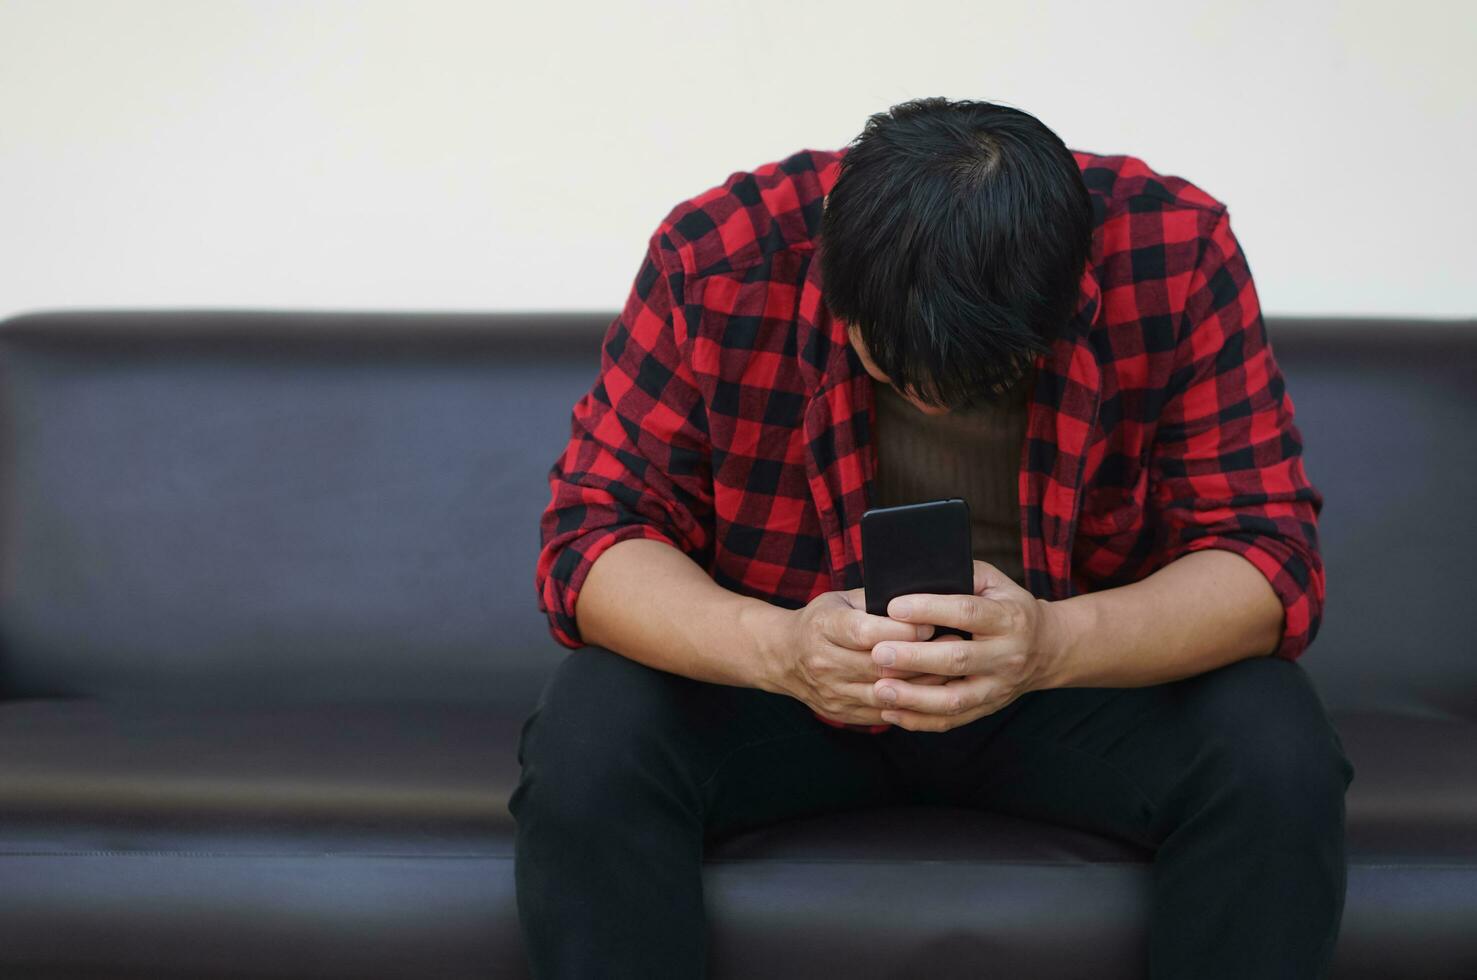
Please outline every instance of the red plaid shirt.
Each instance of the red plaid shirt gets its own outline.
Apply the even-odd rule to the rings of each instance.
[[[729,179],[671,209],[651,237],[627,301],[604,335],[600,376],[573,408],[571,439],[548,473],[552,497],[543,515],[535,584],[555,640],[569,648],[583,646],[574,617],[576,598],[594,560],[616,541],[636,537],[665,541],[692,557],[721,586],[789,608],[800,608],[820,592],[861,587],[860,518],[873,501],[876,466],[874,384],[824,301],[815,249],[823,199],[838,175],[840,152],[805,150]],[[1295,660],[1317,634],[1324,596],[1324,574],[1316,540],[1321,497],[1305,474],[1292,403],[1271,350],[1248,266],[1230,227],[1226,207],[1184,179],[1155,173],[1138,158],[1074,151],[1095,208],[1093,246],[1074,319],[1048,352],[1038,358],[1019,473],[1022,551],[1028,591],[1051,600],[1133,582],[1187,552],[1214,547],[1240,553],[1266,576],[1286,610],[1278,655]],[[878,733],[890,725],[846,725],[812,712],[827,724]]]

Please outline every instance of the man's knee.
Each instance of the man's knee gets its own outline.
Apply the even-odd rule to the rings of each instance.
[[[672,746],[671,722],[675,717],[675,685],[681,678],[650,668],[603,647],[589,646],[572,650],[556,668],[521,732],[517,752],[522,774],[508,808],[516,815],[532,802],[553,819],[575,821],[608,819],[608,813],[642,782],[649,781]]]
[[[1243,810],[1281,826],[1303,825],[1313,830],[1343,821],[1344,794],[1355,773],[1307,673],[1293,661],[1255,656],[1202,675],[1190,694],[1209,770],[1207,788],[1231,794]]]
[[[679,724],[683,697],[682,686],[695,683],[678,675],[652,668],[601,646],[586,646],[571,651],[557,666],[539,698],[536,723],[546,732],[556,731],[586,745],[596,741],[626,744],[645,733],[664,732]]]

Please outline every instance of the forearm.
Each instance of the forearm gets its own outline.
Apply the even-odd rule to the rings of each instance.
[[[1247,657],[1270,654],[1279,641],[1283,616],[1282,606],[1266,577],[1240,555],[1225,550],[1207,549],[1182,556],[1137,583],[1049,603],[1043,653],[1052,663],[1042,687],[1133,687],[1157,684],[1192,676]]]
[[[718,586],[688,555],[660,541],[633,537],[618,542],[600,554],[590,569],[576,600],[575,619],[584,641],[607,648],[653,668],[711,683],[775,690],[770,681],[774,642],[792,611]]]

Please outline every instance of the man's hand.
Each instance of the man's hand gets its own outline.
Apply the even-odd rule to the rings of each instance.
[[[905,679],[920,688],[943,683],[951,678],[916,670],[902,670],[876,664],[870,654],[877,644],[889,640],[906,640],[921,646],[934,631],[931,625],[915,625],[866,613],[864,589],[825,592],[814,597],[804,608],[792,612],[785,621],[784,632],[772,645],[775,662],[769,688],[789,694],[829,719],[852,724],[883,724],[879,711],[887,705],[878,700],[872,684],[880,678]]]
[[[893,599],[888,608],[888,620],[953,627],[972,633],[972,640],[950,637],[925,643],[889,636],[872,647],[872,658],[876,665],[946,676],[944,683],[926,685],[893,677],[874,681],[872,703],[882,705],[881,720],[909,730],[942,732],[998,711],[1028,691],[1047,686],[1056,655],[1054,614],[1048,601],[1037,599],[992,565],[974,560],[974,595],[911,594]]]

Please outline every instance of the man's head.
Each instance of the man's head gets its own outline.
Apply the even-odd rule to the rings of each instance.
[[[989,401],[1018,378],[1038,352],[1045,350],[1077,308],[1080,281],[1090,250],[1093,210],[1073,154],[1055,134],[1027,112],[985,102],[925,97],[870,116],[862,133],[851,142],[824,206],[818,255],[827,307],[848,326],[850,339],[874,378],[881,372],[905,397],[947,410]]]

